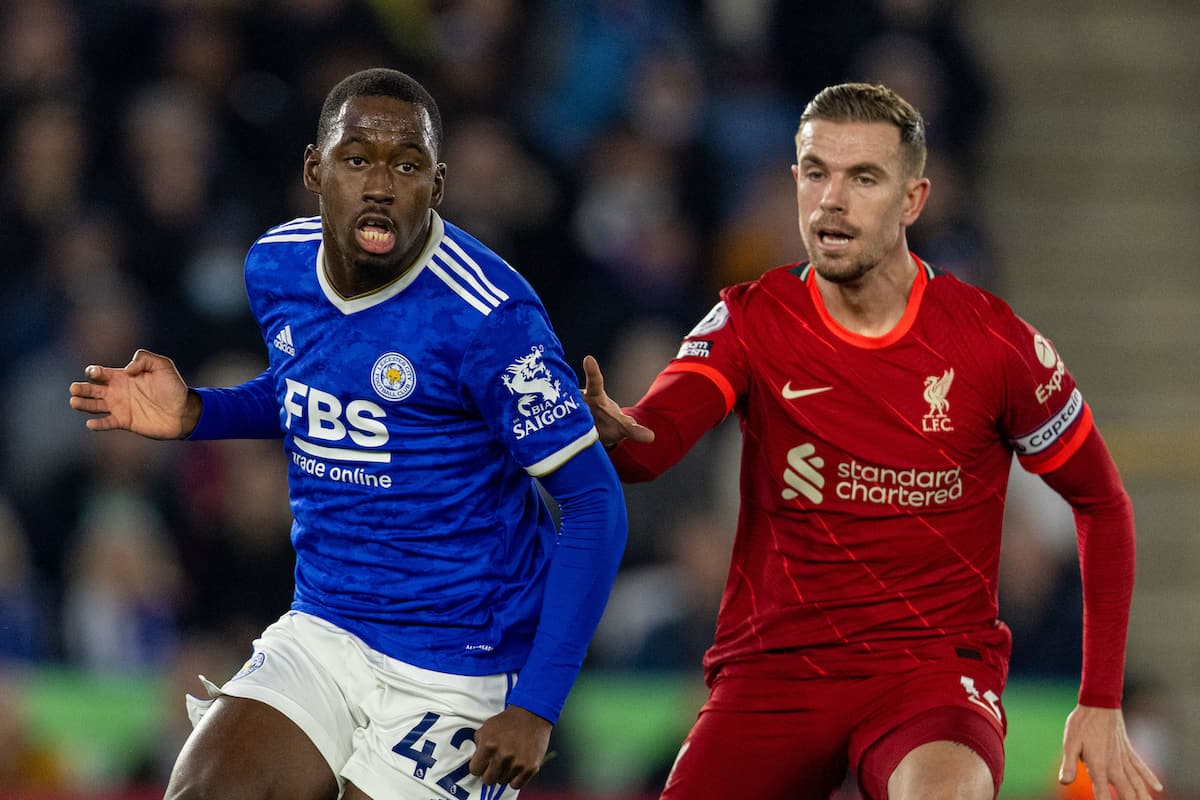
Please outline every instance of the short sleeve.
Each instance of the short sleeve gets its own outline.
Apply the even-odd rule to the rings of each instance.
[[[714,383],[724,396],[726,413],[732,410],[748,385],[747,360],[742,342],[737,333],[735,314],[737,308],[736,299],[727,289],[721,299],[685,337],[674,359],[664,368],[663,373],[688,372],[699,374]]]
[[[540,303],[518,300],[498,306],[487,318],[464,358],[460,378],[467,396],[519,464],[532,476],[547,475],[598,439],[591,414],[581,396],[576,374],[568,367],[560,344]]]
[[[1002,421],[1004,435],[1026,470],[1038,474],[1049,472],[1061,465],[1080,448],[1093,426],[1091,413],[1062,358],[1050,340],[1018,317],[1011,315],[1009,329],[1005,338],[1006,354],[1007,405]]]

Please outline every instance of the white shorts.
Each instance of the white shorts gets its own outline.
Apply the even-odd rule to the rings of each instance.
[[[207,701],[187,696],[189,716],[195,726],[215,697],[226,695],[261,701],[286,715],[313,741],[332,769],[343,791],[347,780],[372,797],[405,800],[491,800],[516,798],[517,792],[506,786],[485,786],[467,771],[474,750],[473,735],[485,720],[501,712],[516,680],[515,673],[481,676],[465,676],[425,670],[376,652],[355,636],[317,617],[290,611],[266,629],[254,643],[254,653],[240,671],[219,688],[201,676],[210,696]]]

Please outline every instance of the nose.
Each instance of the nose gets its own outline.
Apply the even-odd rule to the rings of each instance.
[[[831,176],[826,183],[821,199],[821,209],[828,212],[844,212],[846,208],[846,183],[840,176]]]
[[[390,203],[395,197],[392,181],[392,173],[389,165],[385,163],[373,165],[366,173],[363,188],[363,196],[364,200],[377,203]]]

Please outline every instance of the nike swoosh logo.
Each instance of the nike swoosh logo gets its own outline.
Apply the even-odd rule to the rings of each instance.
[[[791,400],[808,396],[831,390],[833,386],[827,386],[804,389],[791,389],[789,380],[782,388],[781,392],[784,399]]]

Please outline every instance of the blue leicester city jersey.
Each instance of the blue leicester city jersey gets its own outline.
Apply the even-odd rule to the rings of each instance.
[[[246,288],[267,347],[289,470],[293,542],[297,555],[294,609],[317,615],[355,634],[376,650],[424,668],[463,674],[488,674],[519,669],[528,654],[540,611],[547,561],[557,532],[532,478],[551,472],[597,439],[593,422],[542,305],[526,281],[493,252],[431,211],[430,239],[414,266],[390,285],[348,300],[332,289],[324,271],[319,217],[300,219],[273,228],[255,242],[246,259]]]

